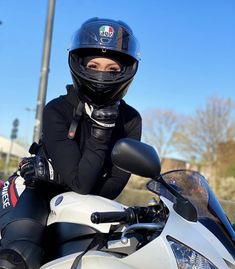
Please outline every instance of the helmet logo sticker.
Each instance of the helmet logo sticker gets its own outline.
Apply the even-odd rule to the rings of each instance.
[[[113,34],[114,34],[114,30],[113,27],[105,25],[104,25],[99,28],[99,32],[100,36],[105,37],[112,38]]]

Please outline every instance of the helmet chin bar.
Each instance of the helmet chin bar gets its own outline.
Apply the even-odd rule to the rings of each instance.
[[[84,85],[81,80],[76,77],[71,73],[73,80],[74,87],[77,91],[78,93],[79,99],[95,107],[96,108],[100,108],[112,105],[119,101],[125,96],[132,81],[132,79],[127,82],[123,85],[124,84],[120,85],[115,89],[111,89],[106,86],[104,91],[97,91],[97,88],[93,84],[85,86]]]

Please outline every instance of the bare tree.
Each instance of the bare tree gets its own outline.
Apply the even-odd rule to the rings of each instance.
[[[178,130],[176,137],[177,143],[176,142],[178,148],[187,159],[195,159],[202,164],[207,165],[210,169],[212,178],[214,178],[212,186],[216,192],[217,170],[217,162],[218,148],[221,143],[234,139],[235,135],[235,105],[231,98],[224,99],[224,98],[214,96],[209,98],[205,106],[196,110],[195,114],[187,117]]]
[[[156,147],[161,158],[161,159],[174,151],[175,133],[178,127],[178,116],[173,110],[169,110],[153,109],[155,110],[150,110],[143,114],[143,140],[147,143],[149,143]]]
[[[231,98],[225,99],[215,96],[208,99],[206,106],[201,108],[197,109],[195,114],[186,118],[184,122],[182,122],[180,127],[177,133],[177,143],[178,147],[181,151],[181,153],[188,157],[195,156],[198,160],[203,161],[210,163],[216,161],[217,157],[218,147],[220,143],[229,141],[235,137],[235,105]]]

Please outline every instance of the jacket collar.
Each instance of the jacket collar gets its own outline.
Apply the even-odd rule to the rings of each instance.
[[[79,101],[78,93],[78,89],[75,89],[74,86],[70,84],[71,85],[66,85],[67,93],[67,95],[65,97],[68,102],[74,106],[72,107],[77,107],[79,103],[80,99]]]

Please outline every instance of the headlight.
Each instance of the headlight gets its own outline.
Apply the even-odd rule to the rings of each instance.
[[[172,249],[176,259],[177,263],[179,269],[219,269],[211,263],[211,262],[194,250],[170,237],[166,237]]]

